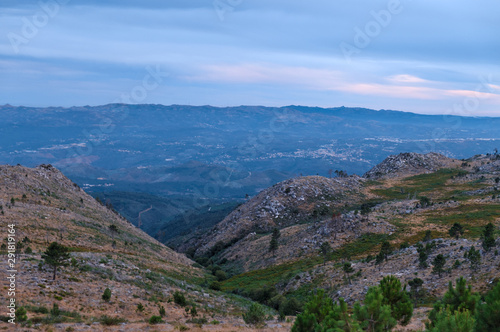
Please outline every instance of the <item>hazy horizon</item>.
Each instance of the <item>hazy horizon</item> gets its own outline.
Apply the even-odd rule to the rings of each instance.
[[[408,111],[393,109],[376,109],[358,106],[347,106],[343,105],[326,107],[328,106],[300,105],[291,105],[293,104],[276,106],[258,105],[227,105],[221,106],[206,104],[191,105],[179,104],[170,104],[148,103],[135,104],[119,103],[98,104],[92,105],[77,105],[65,106],[53,105],[43,106],[15,105],[7,103],[0,106],[24,107],[31,108],[38,108],[42,109],[47,108],[61,108],[66,109],[84,107],[101,107],[109,105],[117,104],[141,106],[158,105],[168,107],[172,106],[191,107],[200,107],[229,108],[249,107],[276,108],[296,107],[319,108],[327,110],[330,109],[344,108],[349,109],[364,109],[376,112],[380,112],[384,111],[391,112],[398,112],[418,115],[445,116],[454,116],[470,118],[500,118],[500,115],[462,115],[450,113],[443,113],[441,114],[437,113],[433,114]]]
[[[30,4],[7,0],[0,4],[3,16],[0,27],[4,33],[0,41],[0,104],[39,106],[103,105],[115,102],[142,104],[212,105],[222,107],[233,105],[306,105],[325,107],[344,105],[374,109],[390,109],[423,114],[447,114],[473,116],[500,116],[500,67],[497,60],[500,42],[496,35],[500,24],[496,17],[500,4],[492,0],[476,3],[439,2],[396,0],[361,2],[330,2],[322,0],[305,3],[297,1],[229,0],[197,1],[114,1],[48,0]]]

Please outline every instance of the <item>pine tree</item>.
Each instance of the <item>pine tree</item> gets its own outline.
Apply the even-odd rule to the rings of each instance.
[[[279,246],[278,240],[280,236],[280,231],[276,228],[274,228],[271,238],[269,247],[269,251],[275,253]]]
[[[462,225],[461,224],[456,222],[456,223],[452,224],[454,225],[450,228],[449,232],[450,236],[455,237],[457,240],[464,233],[464,229]]]
[[[347,305],[341,297],[339,300],[339,305],[335,304],[325,293],[321,288],[306,304],[302,313],[298,315],[292,328],[292,332],[332,331],[344,331],[349,332],[360,331],[358,324],[349,313]]]
[[[493,224],[489,223],[484,227],[482,235],[482,245],[486,252],[487,251],[488,251],[495,246],[495,228]]]
[[[419,267],[422,268],[426,268],[428,267],[427,258],[428,260],[428,255],[425,251],[421,251],[420,253],[419,251]]]
[[[348,279],[350,286],[351,284],[351,279],[349,275],[349,274],[354,272],[354,268],[353,270],[351,263],[347,262],[345,262],[343,266],[343,270],[346,275],[347,281]]]
[[[414,278],[408,282],[408,284],[410,287],[410,296],[414,299],[415,303],[415,305],[417,304],[423,290],[422,288],[423,284],[423,280],[419,278]]]
[[[451,312],[450,307],[440,310],[436,317],[436,321],[434,327],[428,330],[430,332],[474,332],[475,320],[473,316],[469,310],[458,311]],[[491,331],[489,330],[479,330],[482,331]]]
[[[498,331],[500,328],[500,283],[497,283],[495,287],[485,295],[485,302],[478,306],[477,311],[476,319],[477,323],[476,330],[479,331]]]
[[[399,321],[403,325],[407,325],[412,317],[413,311],[413,306],[409,296],[405,289],[402,289],[401,283],[399,279],[391,275],[383,278],[380,282],[380,287],[384,298],[383,300],[383,304],[390,305],[391,309],[391,316],[395,319]]]
[[[481,260],[481,256],[479,250],[476,250],[474,246],[472,246],[467,253],[467,258],[469,259],[470,263],[471,270],[476,271],[480,268],[479,267]]]
[[[377,286],[375,287],[370,287],[365,297],[364,304],[362,307],[358,302],[354,305],[354,317],[359,323],[361,328],[365,331],[381,332],[385,331],[389,331],[398,323],[391,315],[391,309],[390,305],[384,305],[383,303],[384,299],[381,288]]]
[[[441,254],[440,254],[436,256],[433,262],[433,266],[432,273],[436,273],[439,275],[439,279],[441,277],[441,273],[445,272],[444,271],[444,266],[446,262],[446,258]]]
[[[294,332],[307,332],[314,331],[315,327],[322,323],[325,318],[330,314],[333,309],[333,302],[324,292],[321,288],[316,295],[312,296],[310,300],[306,304],[302,313],[298,315],[294,324],[291,331]]]
[[[377,259],[376,262],[380,263],[384,260],[387,261],[389,256],[392,252],[392,248],[391,244],[387,241],[384,241],[382,244],[380,251],[376,259]]]
[[[52,242],[49,246],[47,250],[42,254],[42,260],[43,258],[45,263],[53,267],[53,280],[55,280],[58,267],[61,266],[68,266],[67,260],[71,257],[68,252],[68,248],[56,242]]]
[[[323,256],[324,260],[324,265],[325,265],[329,255],[332,249],[329,243],[324,241],[320,247],[320,252]]]
[[[437,321],[439,312],[448,308],[452,314],[453,313],[458,310],[468,310],[474,314],[480,298],[478,294],[472,292],[471,285],[467,286],[466,280],[462,277],[456,280],[456,287],[454,288],[451,281],[449,283],[448,290],[445,294],[442,300],[435,303],[433,309],[429,314],[430,323],[426,324],[429,329],[434,326]]]
[[[423,242],[427,242],[431,240],[432,238],[432,234],[430,230],[427,230],[425,233],[423,240]]]

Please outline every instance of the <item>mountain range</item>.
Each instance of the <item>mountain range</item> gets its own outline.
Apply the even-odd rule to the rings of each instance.
[[[391,154],[409,151],[421,153],[436,152],[451,158],[467,158],[472,155],[493,151],[498,147],[500,118],[423,115],[396,111],[341,107],[327,108],[297,106],[273,107],[251,106],[227,107],[171,105],[142,105],[111,104],[102,106],[62,107],[41,108],[5,105],[0,106],[0,162],[13,165],[20,164],[32,167],[42,163],[54,165],[87,192],[112,205],[130,221],[138,226],[140,213],[152,207],[149,212],[141,214],[141,227],[156,236],[158,232],[170,233],[181,220],[215,209],[219,211],[229,204],[235,206],[278,182],[299,176],[316,175],[330,177],[336,169],[362,175]],[[210,226],[221,220],[220,216],[213,215]]]

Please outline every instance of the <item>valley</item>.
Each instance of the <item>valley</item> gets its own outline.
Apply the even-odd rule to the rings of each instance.
[[[18,248],[21,292],[17,301],[27,310],[27,330],[110,330],[118,329],[131,331],[145,328],[229,331],[234,328],[251,331],[259,325],[243,322],[242,315],[259,302],[267,316],[260,324],[270,331],[289,331],[311,295],[322,289],[334,302],[342,298],[349,306],[363,300],[368,289],[378,284],[382,278],[393,275],[405,286],[417,279],[423,281],[410,323],[395,329],[410,331],[422,330],[433,303],[444,295],[448,284],[463,276],[476,293],[486,294],[499,280],[498,230],[500,223],[500,197],[498,193],[500,174],[500,156],[496,153],[459,160],[436,154],[403,153],[390,156],[362,176],[337,173],[335,177],[301,176],[286,180],[266,189],[238,205],[212,210],[210,206],[201,208],[191,215],[193,224],[182,224],[191,219],[180,219],[166,231],[197,225],[166,240],[178,253],[149,236],[121,216],[107,203],[93,198],[51,165],[28,168],[20,166],[1,166],[0,189],[3,221],[16,224],[19,236]],[[52,241],[69,247],[71,263],[61,267],[56,280],[51,280],[51,273],[41,255]],[[493,226],[493,247],[485,247],[483,234],[488,223]],[[445,257],[439,275],[435,269],[437,256]],[[468,255],[474,247],[479,254],[479,265]],[[458,223],[462,230],[457,236],[451,235],[450,228]],[[108,287],[111,291],[111,301],[103,300],[102,293]],[[385,243],[391,248],[380,261],[379,256]],[[148,320],[159,315],[159,325]],[[145,205],[151,197],[140,197]],[[62,313],[54,314],[54,303]],[[166,310],[163,316],[158,313],[163,306]],[[179,299],[181,293],[187,302]]]

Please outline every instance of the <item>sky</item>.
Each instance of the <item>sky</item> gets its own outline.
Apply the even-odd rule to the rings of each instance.
[[[37,1],[3,0],[0,5],[0,104],[35,106],[65,106],[100,105],[118,102],[144,104],[176,104],[225,106],[252,105],[274,106],[297,105],[328,107],[346,106],[397,110],[429,114],[449,114],[469,116],[500,116],[500,2],[496,0],[471,1],[389,0],[306,0],[109,0],[45,0]]]

